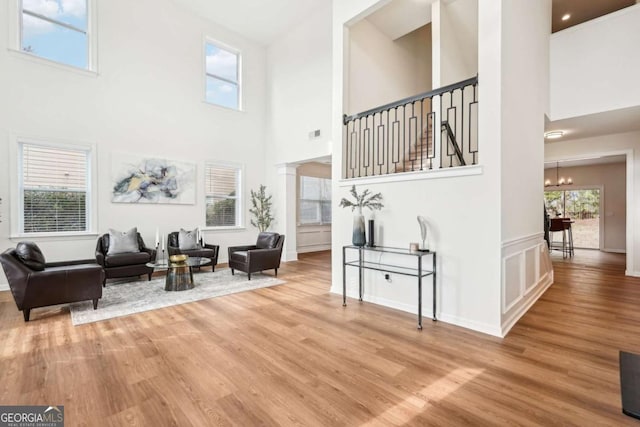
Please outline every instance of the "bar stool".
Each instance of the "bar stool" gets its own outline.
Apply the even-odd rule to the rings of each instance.
[[[567,231],[568,230],[565,224],[565,218],[551,218],[550,222],[550,226],[549,230],[550,234],[551,245],[550,250],[557,249],[563,250],[562,251],[564,259],[568,256],[572,256],[572,250],[569,244],[569,241]],[[556,232],[562,233],[562,241],[561,246],[553,240]]]
[[[569,247],[569,253],[570,257],[573,257],[574,253],[574,247],[572,231],[572,226],[571,224],[575,222],[569,218],[562,218],[565,229],[565,231],[567,235],[567,239]]]

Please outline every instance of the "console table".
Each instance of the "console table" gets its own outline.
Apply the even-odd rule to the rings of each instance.
[[[359,301],[362,301],[363,295],[363,276],[364,270],[372,270],[408,276],[417,277],[418,281],[418,329],[422,329],[422,281],[424,277],[432,276],[433,294],[433,320],[436,321],[436,252],[428,251],[411,251],[407,249],[400,248],[376,246],[374,247],[364,247],[348,245],[343,247],[343,306],[346,306],[346,267],[350,266],[358,268],[359,287]],[[415,266],[409,267],[391,264],[385,264],[369,260],[365,260],[365,253],[377,254],[392,254],[403,257],[408,257],[416,262]],[[432,261],[432,267],[430,270],[424,268],[423,258],[431,255]],[[352,253],[357,250],[357,259],[347,259],[347,252]]]

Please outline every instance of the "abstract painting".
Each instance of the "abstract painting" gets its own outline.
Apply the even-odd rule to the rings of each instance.
[[[153,203],[184,204],[195,204],[195,164],[186,163],[163,159],[136,157],[129,155],[113,153],[112,158],[112,175],[113,179],[112,202],[117,203]]]

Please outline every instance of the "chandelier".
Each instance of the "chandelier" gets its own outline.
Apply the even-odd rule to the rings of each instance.
[[[556,162],[556,182],[557,183],[553,184],[550,179],[546,179],[544,183],[544,187],[555,186],[559,187],[557,186],[569,185],[573,184],[572,178],[571,177],[567,177],[566,181],[565,178],[559,176],[559,162]]]

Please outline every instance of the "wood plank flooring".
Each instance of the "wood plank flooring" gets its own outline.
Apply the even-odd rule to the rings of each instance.
[[[8,291],[0,293],[0,404],[64,404],[67,426],[182,426],[235,425],[350,426],[405,425],[450,426],[517,425],[640,425],[637,421],[621,414],[618,372],[618,350],[640,353],[640,279],[624,277],[624,255],[578,252],[573,260],[555,259],[555,283],[504,340],[425,319],[423,332],[416,330],[413,315],[354,300],[344,310],[340,296],[327,293],[330,285],[330,253],[300,254],[300,261],[285,264],[278,275],[288,283],[281,286],[206,300],[76,327],[71,324],[67,308],[35,309],[30,323],[25,324]]]

